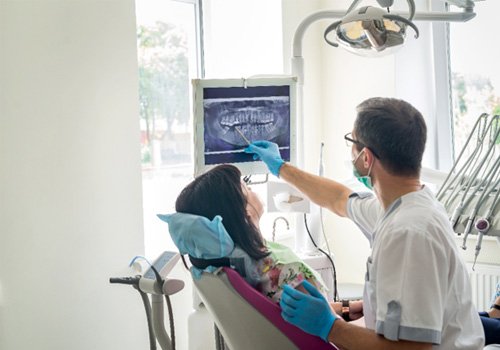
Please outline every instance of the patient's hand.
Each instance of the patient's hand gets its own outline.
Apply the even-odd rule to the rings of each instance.
[[[491,308],[488,312],[489,317],[492,318],[500,318],[500,310],[493,308]],[[500,305],[500,296],[496,298],[494,304],[499,305]]]
[[[359,319],[363,317],[363,301],[361,300],[357,300],[355,301],[350,301],[349,304],[349,318],[353,321]],[[331,302],[330,305],[331,309],[340,317],[342,313],[342,303],[338,302]]]
[[[355,301],[351,301],[349,304],[349,316],[351,320],[356,320],[362,317],[363,317],[363,301],[359,300]]]

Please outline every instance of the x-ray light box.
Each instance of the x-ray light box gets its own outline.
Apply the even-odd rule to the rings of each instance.
[[[237,166],[244,175],[269,173],[263,162],[254,160],[253,155],[243,152],[249,142],[260,140],[272,141],[278,144],[282,158],[287,161],[295,164],[296,154],[296,77],[274,77],[270,78],[240,79],[193,79],[194,103],[194,113],[195,177],[218,164],[229,163]]]

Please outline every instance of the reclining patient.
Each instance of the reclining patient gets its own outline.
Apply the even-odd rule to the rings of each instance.
[[[289,248],[274,242],[266,242],[259,229],[259,221],[264,211],[263,204],[255,193],[242,181],[239,169],[231,165],[220,165],[196,178],[182,190],[176,201],[176,214],[159,216],[163,220],[168,222],[170,234],[180,250],[189,251],[190,259],[194,266],[205,268],[194,255],[199,254],[213,258],[228,255],[245,258],[245,267],[238,270],[245,280],[275,302],[280,302],[283,286],[287,285],[304,290],[300,284],[306,279],[313,284],[322,294],[326,294],[326,289],[319,275],[311,268],[297,257]],[[214,244],[214,238],[219,241]],[[207,231],[204,227],[211,227]],[[213,251],[213,255],[207,254]]]

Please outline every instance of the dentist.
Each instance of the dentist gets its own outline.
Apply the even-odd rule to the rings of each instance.
[[[354,192],[340,183],[305,172],[283,161],[276,144],[265,141],[255,141],[245,151],[254,154],[254,158],[264,161],[272,173],[294,186],[317,204],[343,217],[347,217],[354,221],[369,241],[372,251],[368,259],[363,301],[363,306],[366,328],[350,324],[332,312],[326,300],[307,281],[303,285],[308,294],[286,287],[280,303],[284,319],[309,333],[319,336],[343,349],[385,349],[481,349],[484,344],[484,335],[478,314],[472,303],[468,273],[454,241],[454,234],[444,209],[428,188],[421,184],[419,177],[426,138],[426,126],[421,113],[405,101],[389,98],[371,98],[359,104],[353,131],[344,137],[352,146],[353,171],[357,178],[376,194]]]

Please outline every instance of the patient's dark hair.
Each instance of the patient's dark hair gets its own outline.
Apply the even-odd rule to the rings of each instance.
[[[176,201],[176,211],[203,216],[211,220],[217,215],[221,215],[223,225],[235,243],[251,257],[257,260],[269,255],[260,232],[247,216],[246,209],[247,201],[241,185],[241,173],[238,168],[231,165],[219,165],[196,178],[182,190]]]

